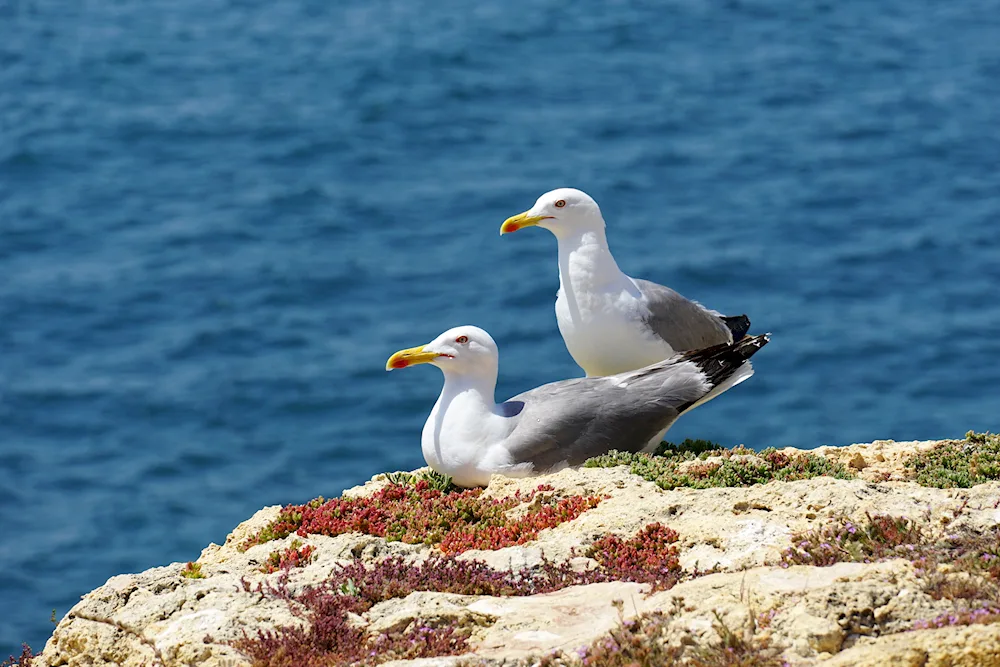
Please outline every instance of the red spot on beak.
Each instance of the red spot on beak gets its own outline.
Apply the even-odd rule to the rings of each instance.
[[[519,225],[515,224],[510,224],[505,231],[506,233],[510,233],[518,231],[521,227]]]
[[[396,359],[392,364],[393,369],[401,369],[406,367],[411,364],[405,359]]]

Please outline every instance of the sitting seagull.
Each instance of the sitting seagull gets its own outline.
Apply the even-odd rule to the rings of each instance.
[[[722,387],[734,386],[752,375],[748,359],[769,341],[768,335],[747,337],[736,343],[718,345],[695,352],[679,354],[640,369],[611,376],[570,379],[543,385],[497,405],[494,395],[498,374],[498,347],[487,332],[471,325],[450,329],[426,345],[398,351],[387,360],[387,371],[427,362],[443,370],[444,387],[423,428],[421,442],[423,455],[430,468],[450,476],[460,486],[487,485],[492,473],[521,478],[582,464],[589,458],[614,449],[634,452],[655,450],[663,433],[682,414]]]
[[[746,315],[726,317],[682,296],[670,288],[644,280],[631,278],[620,270],[608,247],[604,220],[597,202],[580,190],[565,188],[551,191],[541,196],[530,210],[507,219],[500,228],[501,235],[530,226],[539,226],[552,232],[557,238],[560,287],[555,306],[558,326],[570,354],[588,376],[604,376],[641,368],[677,353],[741,340],[751,325]]]

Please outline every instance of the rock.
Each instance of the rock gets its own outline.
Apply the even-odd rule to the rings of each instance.
[[[874,642],[853,647],[819,663],[824,667],[993,667],[1000,665],[1000,624],[992,624],[913,631],[881,638]]]
[[[495,569],[533,570],[547,561],[569,561],[577,572],[598,565],[585,555],[591,543],[610,532],[628,538],[657,521],[677,531],[680,564],[691,576],[671,589],[650,594],[647,586],[624,581],[570,587],[549,594],[506,598],[421,591],[380,603],[349,621],[373,633],[405,629],[413,624],[461,626],[471,631],[469,646],[481,664],[496,665],[532,660],[556,649],[570,651],[585,646],[626,620],[653,611],[669,612],[664,638],[674,647],[702,647],[718,644],[723,628],[740,636],[764,637],[789,665],[1000,665],[1000,624],[913,631],[914,623],[951,611],[954,603],[926,595],[914,566],[907,559],[867,563],[842,562],[828,567],[776,566],[794,534],[822,526],[832,518],[844,516],[860,522],[869,514],[905,515],[929,527],[985,532],[1000,523],[1000,482],[949,490],[922,487],[911,481],[906,459],[936,443],[878,441],[844,448],[824,447],[812,451],[856,470],[859,478],[844,481],[825,477],[793,482],[776,482],[744,488],[675,489],[666,492],[624,468],[564,470],[540,479],[493,478],[485,494],[496,497],[528,492],[544,482],[559,496],[582,494],[607,496],[600,504],[572,521],[542,532],[534,542],[502,549],[466,551],[459,558],[484,561]],[[405,544],[363,534],[291,536],[241,551],[242,545],[277,516],[280,507],[265,507],[233,530],[223,545],[208,545],[198,559],[203,578],[184,578],[181,563],[116,577],[87,595],[59,622],[41,657],[40,665],[134,666],[160,663],[239,667],[249,662],[229,644],[247,633],[306,623],[286,601],[256,591],[278,583],[285,573],[263,574],[260,569],[272,552],[288,548],[295,539],[315,549],[311,563],[287,573],[287,587],[293,594],[325,580],[340,566],[357,559],[370,564],[393,555],[419,562],[435,552],[429,546]],[[370,495],[390,482],[381,475],[344,493],[357,497]],[[392,663],[412,665],[456,665],[467,656]],[[512,511],[512,522],[526,510]]]
[[[521,657],[548,652],[557,647],[573,647],[587,643],[590,638],[608,631],[620,621],[620,614],[612,602],[619,599],[639,602],[626,616],[647,608],[643,603],[643,587],[635,583],[615,582],[571,587],[552,593],[527,597],[495,598],[482,597],[468,607],[472,611],[493,617],[496,621],[476,637],[476,655],[482,658],[499,658]]]
[[[809,657],[815,653],[826,653],[833,654],[840,650],[845,637],[844,631],[832,620],[825,618],[821,618],[807,614],[796,615],[788,629],[789,634],[797,638],[793,646],[801,657]]]
[[[249,519],[241,523],[230,533],[222,546],[212,543],[207,546],[202,552],[197,562],[204,564],[220,564],[239,554],[237,547],[251,537],[258,533],[278,516],[282,506],[266,506],[257,512]]]
[[[377,604],[368,611],[363,618],[370,631],[380,633],[403,630],[415,622],[433,627],[439,627],[443,625],[463,626],[478,625],[487,626],[495,622],[495,617],[475,609],[475,603],[480,597],[425,591],[417,591],[399,600],[391,600]]]
[[[878,440],[871,443],[851,445],[847,447],[823,446],[808,451],[859,471],[863,479],[876,482],[889,481],[910,481],[913,475],[906,469],[905,462],[916,453],[931,449],[943,441],[918,441],[896,442],[892,440]],[[861,468],[856,468],[850,464],[855,460],[867,464]],[[783,451],[799,451],[792,448]]]

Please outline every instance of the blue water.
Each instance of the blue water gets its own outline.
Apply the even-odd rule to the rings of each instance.
[[[844,2],[749,1],[644,3],[623,1],[293,0],[0,0],[0,592],[0,655],[13,652],[22,639],[40,649],[52,626],[81,596],[113,575],[192,558],[261,506],[333,495],[382,471],[420,466],[419,430],[441,384],[433,368],[385,374],[382,364],[394,350],[426,342],[451,325],[473,323],[490,330],[502,348],[501,397],[578,373],[558,335],[552,310],[557,283],[554,238],[538,229],[498,238],[499,224],[548,189],[569,184],[592,193],[605,210],[613,252],[626,272],[663,282],[728,314],[749,313],[755,332],[774,331],[751,381],[680,421],[671,438],[704,437],[756,447],[959,436],[969,429],[997,429],[1000,379],[1000,0]]]

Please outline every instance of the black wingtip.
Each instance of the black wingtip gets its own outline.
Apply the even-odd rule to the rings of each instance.
[[[745,337],[750,327],[750,320],[746,314],[735,316],[723,316],[722,321],[731,332],[734,342],[738,342]]]
[[[760,335],[745,337],[738,341],[734,342],[733,346],[744,359],[748,359],[763,347],[770,341],[771,332]]]
[[[683,359],[694,363],[710,378],[713,385],[719,384],[758,351],[769,342],[771,333],[746,337],[735,343],[718,345],[685,354]]]

